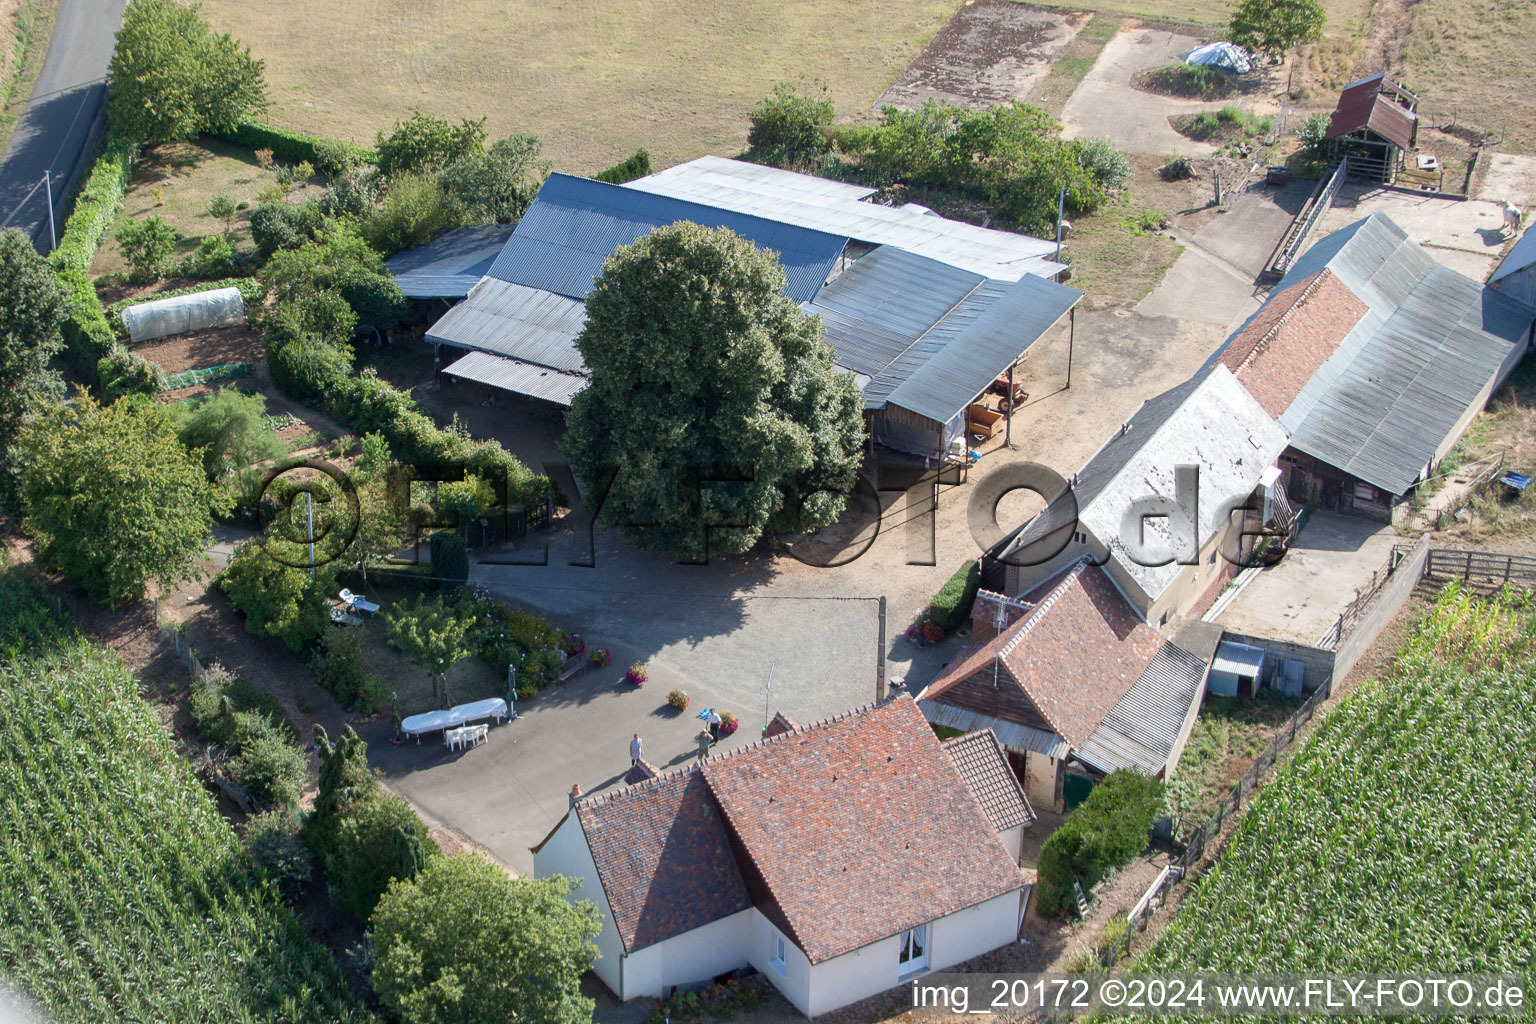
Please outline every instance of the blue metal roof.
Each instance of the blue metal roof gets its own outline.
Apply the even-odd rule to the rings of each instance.
[[[462,298],[483,278],[515,229],[513,225],[493,224],[447,230],[425,245],[396,254],[387,261],[388,268],[403,293],[409,298]]]
[[[854,262],[815,297],[816,313],[827,308],[915,341],[987,279],[982,276],[889,246],[881,246]]]
[[[607,258],[620,246],[629,244],[658,227],[686,220],[711,228],[728,228],[763,248],[776,251],[789,281],[785,293],[797,302],[809,301],[821,289],[848,240],[843,237],[588,179],[557,173],[549,177],[489,270],[490,277],[584,301]]]

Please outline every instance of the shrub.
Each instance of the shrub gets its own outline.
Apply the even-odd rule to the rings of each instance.
[[[340,140],[318,137],[252,120],[245,120],[233,128],[215,129],[214,135],[255,151],[259,165],[266,169],[271,167],[275,158],[291,163],[309,161],[324,173],[339,173],[328,169],[335,165],[329,157],[322,155],[321,145],[345,147],[353,156],[352,164],[372,163],[376,156],[370,149]]]
[[[329,614],[324,597],[305,571],[279,561],[270,555],[260,540],[250,540],[237,547],[229,565],[215,578],[235,609],[244,614],[246,631],[255,635],[277,637],[296,653],[314,648],[330,626]]]
[[[1128,157],[1107,138],[1092,138],[1076,141],[1076,159],[1104,188],[1114,191],[1123,187],[1131,176],[1131,165]]]
[[[95,380],[101,360],[116,348],[117,343],[93,285],[85,272],[69,267],[58,271],[58,279],[66,294],[66,319],[60,324],[60,331],[65,343],[65,357],[72,367],[87,381]]]
[[[598,668],[606,667],[611,661],[611,654],[607,648],[597,648],[589,652],[588,658],[591,664]]]
[[[262,202],[252,213],[250,223],[252,238],[262,259],[267,259],[278,250],[295,248],[314,238],[320,230],[322,219],[319,204],[311,200],[294,207],[278,200]]]
[[[317,403],[327,400],[335,384],[351,372],[352,356],[350,349],[330,343],[311,335],[303,335],[268,347],[269,367],[275,384],[286,394],[303,402]]]
[[[804,95],[791,83],[779,82],[769,95],[759,100],[750,115],[751,126],[748,133],[749,157],[758,162],[786,168],[802,168],[831,148],[827,133],[836,111],[825,83],[815,83],[820,89],[813,95]]]
[[[300,837],[298,822],[286,810],[270,810],[251,817],[245,825],[242,837],[246,853],[253,867],[272,882],[282,899],[291,903],[300,895],[312,877],[313,859]]]
[[[1195,176],[1195,167],[1188,157],[1178,156],[1170,159],[1158,169],[1159,176],[1166,181],[1176,181],[1189,179]]]
[[[358,163],[359,156],[357,148],[339,140],[331,138],[318,138],[312,146],[314,166],[331,179],[345,174]]]
[[[197,250],[182,260],[178,266],[180,276],[198,278],[221,278],[231,274],[237,263],[236,254],[227,236],[222,234],[205,236],[200,242]]]
[[[228,192],[220,192],[211,198],[208,204],[208,211],[210,215],[223,223],[226,234],[230,231],[233,220],[237,212],[236,202]]]
[[[284,808],[296,806],[307,778],[307,758],[290,740],[264,716],[254,712],[238,712],[235,716],[235,742],[239,752],[230,767],[233,778],[252,797],[261,802]]]
[[[384,683],[366,672],[359,634],[354,630],[333,630],[324,635],[317,655],[312,659],[310,667],[318,683],[335,697],[348,710],[365,714],[373,714],[388,696]]]
[[[679,689],[673,689],[668,693],[666,698],[668,705],[679,710],[684,710],[688,707],[690,700],[689,696],[686,692]]]
[[[648,675],[646,667],[642,662],[635,662],[630,665],[626,671],[625,676],[625,680],[630,683],[637,686],[642,685],[648,680]]]
[[[1057,914],[1070,905],[1072,883],[1076,881],[1087,891],[1106,874],[1122,865],[1147,846],[1149,829],[1163,806],[1163,783],[1133,770],[1121,770],[1110,774],[1043,844],[1038,862],[1040,910],[1044,914]]]
[[[492,223],[514,223],[520,219],[549,173],[550,165],[538,159],[541,143],[532,136],[516,135],[499,140],[485,150],[466,154],[444,168],[438,176],[438,185],[455,208],[458,220],[465,224]]]
[[[350,172],[334,180],[319,201],[321,211],[325,216],[350,218],[361,221],[373,215],[380,198],[379,175],[373,167],[365,167]]]
[[[426,827],[405,800],[393,794],[375,791],[370,797],[343,810],[337,820],[333,844],[325,858],[326,874],[330,884],[332,902],[366,923],[383,892],[392,880],[413,878],[436,850]]]
[[[98,361],[96,374],[103,397],[106,401],[111,402],[127,395],[138,394],[153,396],[160,392],[165,381],[163,372],[159,366],[134,353],[124,350],[116,350]]]
[[[386,254],[422,245],[446,229],[458,225],[458,213],[455,206],[434,177],[419,175],[403,175],[392,179],[382,207],[364,226],[364,235],[373,247]]]
[[[486,139],[485,119],[474,120],[464,119],[457,125],[415,109],[406,121],[397,121],[389,135],[379,133],[376,142],[378,168],[387,177],[434,172],[447,166],[462,157],[480,152]]]
[[[440,588],[451,591],[456,590],[467,580],[469,572],[469,562],[464,542],[458,532],[443,530],[432,534],[430,545],[431,567]]]
[[[627,159],[598,173],[594,177],[598,180],[615,184],[622,184],[648,175],[652,172],[648,151],[640,147]]]
[[[222,746],[228,745],[233,736],[234,724],[233,711],[226,696],[218,690],[199,684],[194,684],[188,699],[188,714],[197,732],[207,741]]]
[[[950,578],[936,595],[931,603],[928,614],[931,620],[945,632],[952,632],[968,620],[980,584],[980,567],[976,561],[972,560],[962,565]]]
[[[1325,156],[1328,146],[1327,133],[1330,122],[1330,116],[1324,112],[1307,116],[1293,133],[1301,142],[1306,152],[1315,159]]]
[[[156,214],[141,220],[130,221],[117,231],[115,236],[136,280],[143,281],[153,280],[161,275],[166,261],[179,235]]]

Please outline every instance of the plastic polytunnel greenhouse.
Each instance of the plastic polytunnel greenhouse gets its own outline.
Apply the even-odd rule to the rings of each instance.
[[[133,344],[173,335],[245,322],[246,311],[240,291],[235,287],[223,288],[154,300],[128,307],[122,311],[121,318]]]

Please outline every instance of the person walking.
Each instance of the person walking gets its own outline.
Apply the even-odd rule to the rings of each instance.
[[[710,708],[707,715],[708,731],[710,738],[710,746],[716,745],[720,737],[720,731],[722,720],[716,709]]]
[[[701,729],[699,733],[695,737],[697,745],[697,758],[701,761],[705,759],[708,755],[712,742],[710,734],[707,729]]]
[[[635,733],[630,744],[630,750],[632,767],[638,764],[642,758],[642,742],[638,733]]]

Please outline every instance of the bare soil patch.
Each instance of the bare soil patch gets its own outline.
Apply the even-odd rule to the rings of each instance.
[[[984,109],[1028,96],[1035,84],[1051,73],[1052,65],[1092,16],[1086,13],[1053,11],[1004,0],[978,0],[960,7],[892,86],[884,91],[874,105],[877,109],[889,105],[910,110],[931,99],[963,106]]]
[[[180,335],[135,346],[133,352],[158,365],[168,374],[244,362],[253,364],[264,357],[260,333],[248,326],[233,326]]]

